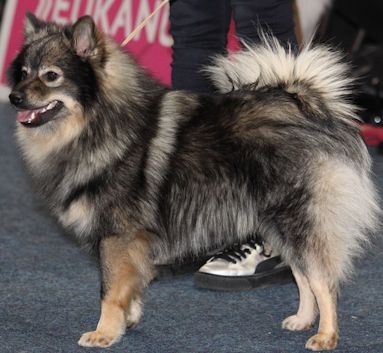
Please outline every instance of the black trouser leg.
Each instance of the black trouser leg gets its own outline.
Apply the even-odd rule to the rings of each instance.
[[[225,52],[227,41],[227,34],[229,26],[231,13],[229,0],[176,0],[171,2],[170,9],[170,18],[171,26],[170,31],[173,37],[174,42],[173,49],[172,74],[172,83],[174,88],[179,89],[188,89],[196,92],[205,93],[212,92],[213,88],[206,76],[200,69],[209,64],[212,56]]]
[[[294,29],[292,0],[231,0],[234,20],[236,24],[236,32],[239,38],[243,39],[248,42],[259,42],[258,30],[261,29],[272,34],[280,41],[282,45],[287,46],[289,42],[295,48],[297,45]]]
[[[261,28],[277,37],[283,45],[291,44],[296,48],[292,8],[292,0],[173,0],[170,6],[171,33],[174,39],[172,69],[172,84],[175,89],[186,89],[202,93],[208,93],[214,91],[212,84],[202,71],[203,67],[210,64],[212,56],[226,52],[227,36],[232,10],[238,36],[248,42],[259,42],[258,29]]]

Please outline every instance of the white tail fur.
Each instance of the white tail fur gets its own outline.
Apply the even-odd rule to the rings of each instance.
[[[324,104],[334,117],[346,120],[358,119],[356,113],[357,109],[349,100],[353,83],[348,65],[344,62],[341,54],[324,45],[313,47],[309,45],[296,54],[292,50],[283,48],[276,38],[262,34],[262,42],[254,46],[245,45],[245,49],[227,57],[221,56],[216,57],[212,66],[207,67],[206,72],[208,72],[213,82],[220,91],[224,93],[251,83],[256,89],[265,86],[274,87],[281,86],[291,93],[302,94],[307,104],[318,104],[311,100],[306,88],[315,93],[315,97],[320,99],[320,105]]]

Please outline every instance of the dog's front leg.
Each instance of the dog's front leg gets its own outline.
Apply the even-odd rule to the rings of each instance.
[[[101,315],[96,330],[83,334],[77,344],[88,347],[107,347],[118,341],[124,333],[127,326],[133,326],[138,323],[141,316],[141,293],[145,286],[149,283],[153,276],[153,272],[150,257],[150,248],[149,235],[143,232],[135,232],[134,236],[117,236],[113,235],[102,240],[100,244],[100,261],[102,280]]]

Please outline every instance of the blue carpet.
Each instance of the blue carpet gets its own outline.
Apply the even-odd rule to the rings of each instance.
[[[8,106],[0,105],[0,247],[0,353],[58,353],[87,352],[95,350],[78,347],[76,343],[81,333],[95,329],[99,314],[99,295],[98,272],[94,260],[71,240],[46,213],[38,198],[34,195],[13,141],[14,114]],[[128,332],[118,344],[105,351],[110,352],[161,353],[202,353],[303,352],[306,339],[314,333],[315,328],[308,332],[296,333],[283,330],[279,326],[283,319],[296,311],[298,303],[297,289],[292,284],[237,293],[213,292],[194,288],[191,274],[154,281],[145,294],[144,318],[136,329]],[[335,352],[360,353],[383,352],[383,256],[383,241],[378,241],[366,257],[358,262],[358,270],[353,282],[342,290],[339,309],[340,327],[340,342]],[[377,183],[383,188],[383,157],[374,155]]]

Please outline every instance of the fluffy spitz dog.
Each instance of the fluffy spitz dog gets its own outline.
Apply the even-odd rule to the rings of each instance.
[[[306,347],[315,351],[336,348],[338,336],[336,302],[339,285],[350,273],[352,261],[376,227],[378,210],[375,190],[370,178],[371,161],[354,119],[356,110],[348,101],[351,81],[346,67],[338,54],[325,47],[308,48],[296,55],[284,49],[272,38],[227,58],[221,57],[208,69],[222,93],[209,96],[168,89],[152,79],[115,43],[98,30],[90,17],[82,17],[72,26],[60,27],[52,23],[43,23],[30,14],[25,23],[25,44],[8,71],[13,89],[9,100],[17,109],[17,139],[34,181],[54,214],[81,242],[98,251],[102,276],[101,316],[95,331],[83,334],[79,341],[81,346],[107,347],[119,340],[127,328],[138,323],[141,315],[141,293],[153,277],[154,263],[169,261],[245,240],[251,234],[258,233],[279,252],[291,267],[299,289],[300,303],[297,313],[285,319],[281,325],[288,330],[305,330],[315,322],[318,306],[320,318],[318,333],[307,341]]]

